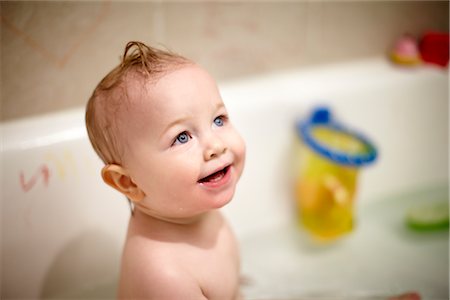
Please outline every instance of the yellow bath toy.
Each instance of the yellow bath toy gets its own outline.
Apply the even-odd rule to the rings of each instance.
[[[327,108],[319,108],[314,111],[309,119],[297,123],[298,149],[297,155],[300,159],[296,177],[296,200],[300,224],[318,240],[331,240],[351,231],[354,226],[354,218],[353,214],[355,194],[359,167],[375,162],[377,154],[375,147],[365,138],[361,135],[349,130],[331,119],[331,114]]]

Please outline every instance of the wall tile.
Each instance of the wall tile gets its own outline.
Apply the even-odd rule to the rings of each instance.
[[[132,40],[140,40],[156,46],[165,46],[190,58],[203,65],[219,80],[226,80],[258,73],[297,68],[307,65],[327,63],[385,54],[398,36],[406,32],[418,37],[426,30],[448,31],[448,19],[449,3],[445,1],[333,1],[251,2],[244,1],[222,2],[117,2],[113,1],[93,2],[40,2],[36,1],[18,2],[0,2],[1,14],[1,121],[84,105],[95,86],[104,75],[117,64],[126,42]]]
[[[142,2],[129,3],[117,2],[2,2],[1,44],[2,76],[2,106],[1,119],[5,120],[69,108],[75,106],[85,105],[95,86],[108,71],[118,64],[126,42],[133,39],[142,40],[149,43],[156,43],[161,37],[154,23],[158,20],[159,4]]]
[[[387,2],[379,1],[361,1],[359,2],[310,2],[308,20],[308,59],[310,63],[321,63],[383,54],[388,52],[397,37],[403,34],[408,33],[418,38],[427,30],[433,30],[448,31],[448,2],[421,2],[391,1]]]
[[[167,44],[172,48],[176,49],[203,65],[218,79],[222,79],[260,72],[268,71],[277,66],[288,66],[292,60],[299,61],[305,58],[306,14],[307,3],[260,3],[220,2],[218,3],[197,3],[193,4],[169,3],[164,5]]]

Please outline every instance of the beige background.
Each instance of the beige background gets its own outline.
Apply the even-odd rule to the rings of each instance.
[[[1,120],[5,121],[84,105],[96,84],[117,63],[127,41],[140,40],[157,46],[161,45],[187,56],[203,65],[220,81],[261,73],[386,54],[398,36],[408,33],[418,38],[428,30],[448,31],[449,5],[447,1],[434,2],[428,1],[388,1],[329,2],[309,1],[283,2],[148,2],[67,2],[63,1],[41,2],[11,2],[1,1]]]

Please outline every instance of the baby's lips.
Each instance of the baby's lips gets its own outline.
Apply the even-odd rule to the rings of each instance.
[[[217,168],[213,169],[214,170],[208,173],[204,176],[203,176],[197,181],[199,182],[203,181],[206,178],[220,171],[225,169],[226,168],[231,166],[233,164],[231,163],[227,163],[225,164],[221,164],[221,166]]]

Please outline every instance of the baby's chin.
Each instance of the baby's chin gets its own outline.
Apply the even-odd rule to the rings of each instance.
[[[194,207],[187,209],[168,212],[166,216],[170,219],[179,223],[189,223],[206,215],[210,212],[220,209],[225,206],[232,201],[234,194],[235,189],[233,188],[219,196],[216,196],[215,199],[203,199],[203,201]]]
[[[227,204],[231,202],[234,196],[235,191],[235,187],[233,187],[233,188],[229,195],[220,200],[215,203],[217,205],[213,208],[216,209],[218,209],[223,207],[227,205]]]
[[[236,170],[232,170],[232,177],[231,181],[226,188],[221,191],[217,193],[212,193],[208,196],[209,195],[201,195],[204,197],[201,204],[205,205],[205,208],[214,209],[218,209],[223,207],[232,201],[233,197],[234,197],[237,183],[239,181],[240,173]]]
[[[233,187],[224,192],[220,195],[217,195],[211,199],[206,198],[203,203],[205,204],[204,208],[206,212],[210,210],[219,209],[225,206],[232,201],[233,198],[235,193],[235,186],[233,186]]]
[[[218,209],[223,207],[232,201],[234,197],[234,195],[236,191],[236,185],[239,180],[239,176],[237,177],[236,178],[234,184],[222,195],[216,199],[213,203],[214,207],[212,208],[217,209]]]

